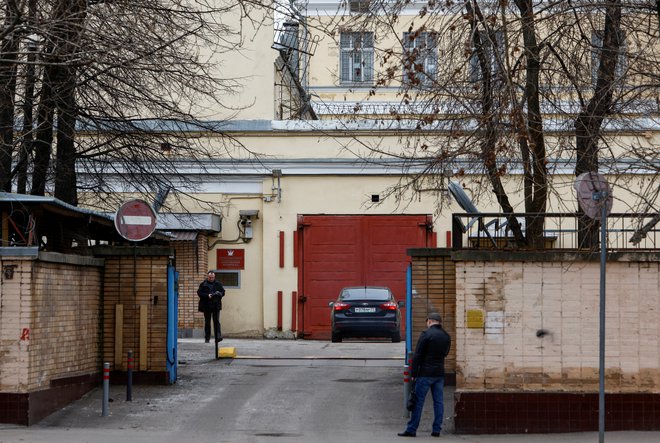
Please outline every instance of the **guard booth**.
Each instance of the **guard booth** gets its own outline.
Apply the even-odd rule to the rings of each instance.
[[[103,361],[111,362],[115,381],[121,381],[125,373],[127,350],[132,349],[135,357],[135,382],[149,381],[172,384],[176,379],[176,340],[177,300],[175,258],[169,235],[156,232],[139,245],[123,239],[116,230],[111,216],[72,206],[52,197],[0,193],[0,385],[0,423],[32,424],[80,397],[100,383]]]

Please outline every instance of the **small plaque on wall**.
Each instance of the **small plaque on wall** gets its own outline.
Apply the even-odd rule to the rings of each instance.
[[[220,270],[243,270],[245,266],[245,249],[217,249],[217,268]]]
[[[467,328],[478,328],[480,329],[484,327],[484,320],[483,311],[479,310],[467,310]]]

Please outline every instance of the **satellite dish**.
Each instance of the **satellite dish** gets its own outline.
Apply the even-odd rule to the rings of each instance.
[[[613,197],[608,183],[604,176],[595,172],[586,172],[579,175],[576,179],[574,186],[577,193],[577,197],[580,207],[589,218],[596,220],[600,220],[602,209],[602,204],[606,205],[606,215],[609,215],[613,204]],[[601,193],[605,193],[605,199],[600,197]]]
[[[456,182],[450,181],[448,185],[448,189],[451,194],[456,201],[462,209],[468,213],[479,213],[479,211],[468,196],[460,185]]]

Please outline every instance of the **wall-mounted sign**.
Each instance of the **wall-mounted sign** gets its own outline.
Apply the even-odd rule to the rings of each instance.
[[[220,270],[243,270],[245,266],[245,249],[217,249],[217,268]]]

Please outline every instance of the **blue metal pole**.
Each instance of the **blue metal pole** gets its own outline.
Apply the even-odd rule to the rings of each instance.
[[[407,409],[408,398],[410,393],[410,370],[409,355],[411,354],[412,340],[412,262],[407,266],[406,279],[406,329],[404,367],[404,396],[403,400],[404,408],[404,417],[408,417],[409,413]]]
[[[166,365],[170,384],[176,382],[177,376],[177,369],[178,363],[177,358],[178,318],[178,273],[171,262],[168,266],[167,283],[167,323],[166,354],[167,358]]]
[[[406,278],[406,347],[405,358],[407,359],[410,352],[412,352],[412,264],[409,264],[407,269]]]

